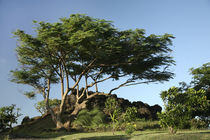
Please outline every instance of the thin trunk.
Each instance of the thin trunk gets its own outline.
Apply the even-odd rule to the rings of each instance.
[[[98,87],[96,82],[95,87],[97,94],[98,92]]]
[[[79,85],[77,85],[77,92],[76,90],[77,94],[76,92],[77,101],[78,101],[79,97]]]
[[[59,68],[60,72],[60,76],[61,86],[61,95],[63,98],[64,92],[64,78],[63,69],[61,65]]]
[[[88,84],[87,79],[88,79],[87,75],[85,75],[85,79],[86,87],[86,95],[88,98],[88,91],[89,93],[88,88]]]
[[[47,86],[48,84],[47,89],[47,94],[45,91],[43,94],[45,101],[47,110],[48,110],[51,115],[53,122],[56,124],[56,128],[60,128],[64,126],[62,122],[61,121],[61,114],[60,110],[57,114],[57,112],[55,113],[53,109],[49,106],[49,100],[50,86],[51,82],[50,84],[50,79],[48,79],[48,81]]]

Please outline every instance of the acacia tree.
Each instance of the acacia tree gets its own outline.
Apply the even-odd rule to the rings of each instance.
[[[37,93],[41,93],[44,98],[48,112],[50,112],[52,119],[55,123],[57,128],[63,127],[64,123],[61,117],[65,107],[65,100],[68,94],[73,94],[76,90],[76,98],[74,110],[70,115],[76,115],[81,108],[85,108],[87,100],[98,94],[103,94],[98,92],[98,83],[102,82],[109,79],[119,80],[122,77],[127,77],[126,81],[115,88],[110,90],[109,94],[123,86],[129,86],[143,83],[158,82],[162,82],[172,78],[173,74],[169,71],[168,67],[175,63],[170,55],[171,50],[168,46],[172,45],[171,44],[172,35],[166,34],[161,36],[155,35],[145,36],[145,32],[141,29],[120,31],[115,28],[109,21],[92,18],[85,15],[75,14],[67,18],[61,18],[60,22],[54,23],[40,22],[36,24],[36,35],[34,36],[28,34],[21,30],[18,30],[14,33],[17,38],[19,43],[17,49],[18,60],[20,67],[12,72],[13,77],[12,81],[18,83],[32,86],[34,90],[26,93],[27,96],[34,97]],[[61,88],[61,103],[59,109],[55,112],[49,105],[49,97],[52,84],[60,84]],[[95,86],[96,90],[95,94],[89,94],[88,88]],[[84,81],[85,85],[84,87],[80,87],[82,81]]]

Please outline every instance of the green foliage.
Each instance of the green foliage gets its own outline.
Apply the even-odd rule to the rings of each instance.
[[[136,128],[136,124],[128,123],[127,124],[125,129],[125,133],[130,136],[131,134],[135,132]]]
[[[11,131],[12,127],[12,124],[18,123],[17,122],[18,117],[22,115],[22,114],[19,113],[20,109],[15,107],[17,106],[13,104],[11,106],[7,106],[3,107],[0,108],[0,132],[6,129],[7,128],[9,128]]]
[[[137,116],[137,111],[136,107],[129,107],[125,110],[127,111],[123,114],[123,118],[124,122],[133,122],[137,119],[136,114]]]
[[[109,97],[106,101],[105,104],[104,112],[110,116],[112,123],[112,130],[114,135],[114,131],[120,128],[124,129],[126,134],[129,135],[131,135],[135,130],[136,125],[135,125],[134,121],[136,120],[136,116],[137,110],[135,107],[128,107],[125,112],[126,113],[122,113],[121,109],[118,105],[117,99]]]
[[[46,103],[44,100],[39,102],[38,102],[34,105],[37,111],[43,115],[44,114],[47,112]],[[52,108],[58,107],[60,105],[61,101],[62,100],[54,99],[49,99],[48,103],[49,101],[49,106]]]
[[[195,90],[199,90],[201,89],[205,90],[206,96],[208,101],[210,102],[210,61],[209,63],[203,64],[201,67],[197,68],[191,68],[191,74],[193,75],[193,79],[191,83],[193,86]],[[200,118],[206,121],[206,123],[209,123],[209,119],[208,118],[210,115],[210,107],[207,107],[209,108],[202,112],[201,112],[198,113],[198,116],[202,117]]]
[[[130,136],[136,129],[136,124],[133,122],[138,118],[136,117],[137,111],[136,107],[128,107],[123,115],[123,120],[126,126],[125,127],[125,133]]]
[[[164,91],[161,93],[161,97],[164,103],[165,108],[164,112],[158,114],[158,115],[160,119],[160,123],[162,127],[168,127],[171,133],[175,133],[176,131],[174,130],[181,128],[186,128],[190,126],[190,120],[196,116],[199,112],[202,112],[208,109],[209,105],[209,101],[207,100],[206,95],[204,90],[201,90],[197,91],[191,88],[190,88],[185,91],[180,90],[180,88],[175,87],[171,87],[168,91]]]
[[[114,136],[114,131],[119,127],[120,123],[121,113],[122,115],[121,109],[118,104],[117,100],[114,98],[110,97],[106,99],[105,105],[104,112],[110,116],[112,123],[112,131]]]
[[[62,73],[70,77],[75,76],[79,76],[84,69],[87,69],[88,64],[94,61],[93,65],[91,65],[88,75],[92,75],[93,76],[102,69],[103,69],[99,77],[101,78],[105,75],[109,75],[116,80],[125,76],[129,77],[126,83],[133,83],[139,80],[147,80],[146,83],[159,81],[157,82],[166,81],[173,77],[173,73],[169,72],[168,67],[169,66],[174,64],[173,58],[170,55],[171,50],[168,46],[172,45],[173,36],[169,34],[159,35],[153,35],[146,36],[144,30],[142,29],[119,31],[108,21],[101,19],[97,19],[84,15],[78,14],[74,14],[67,18],[60,18],[60,22],[55,23],[41,22],[35,22],[37,35],[33,36],[28,34],[21,30],[17,30],[14,34],[18,39],[19,44],[16,50],[18,55],[18,60],[21,67],[13,71],[12,70],[13,77],[12,81],[17,83],[26,84],[39,89],[48,83],[46,79],[50,79],[51,83],[59,83],[59,77]]]
[[[158,113],[158,116],[160,120],[160,123],[161,127],[168,128],[169,128],[170,132],[172,133],[176,132],[177,129],[181,129],[189,127],[189,121],[190,119],[189,112],[184,111],[184,110],[183,106],[179,105],[170,110],[160,113]]]
[[[88,111],[90,110],[85,109],[81,110],[77,116],[74,122],[74,125],[79,126],[83,128],[85,128],[89,130],[94,129],[92,130],[97,130],[99,128],[106,125],[104,125],[105,121],[105,114],[97,108],[93,108],[95,109]]]
[[[160,129],[160,126],[159,121],[155,121],[142,119],[137,119],[135,122],[136,126],[136,130],[141,130],[139,131],[146,130]]]
[[[111,97],[107,98],[107,99],[105,103],[105,105],[104,112],[110,116],[112,122],[115,123],[113,122],[118,122],[119,119],[121,114],[121,109],[118,104],[117,100],[114,98]]]
[[[194,84],[196,90],[197,89],[202,89],[200,88],[206,89],[210,88],[210,61],[209,63],[203,64],[202,67],[197,68],[193,69],[195,68],[191,68],[191,74],[193,75],[193,79],[192,84]]]

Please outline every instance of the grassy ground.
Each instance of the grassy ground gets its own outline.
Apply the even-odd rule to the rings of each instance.
[[[134,132],[131,136],[127,136],[123,131],[119,131],[115,132],[115,135],[112,134],[112,132],[98,132],[82,133],[76,132],[78,133],[66,132],[62,131],[54,132],[40,132],[40,134],[38,136],[37,134],[35,135],[40,137],[38,138],[33,137],[36,139],[42,138],[39,140],[43,139],[58,140],[210,140],[210,130],[180,130],[174,135],[169,134],[168,131],[164,130],[148,130],[144,131],[138,131]],[[0,140],[3,140],[3,137],[0,136]],[[31,138],[30,138],[31,140],[33,139]]]
[[[55,125],[54,124],[50,118],[50,116],[47,116],[43,118],[42,119],[38,118],[34,121],[28,124],[15,127],[13,130],[14,137],[20,137],[29,138],[32,140],[32,138],[41,139],[67,140],[128,140],[126,139],[133,140],[210,140],[210,130],[180,130],[176,133],[178,134],[172,135],[168,134],[168,131],[164,130],[161,129],[158,123],[158,121],[150,121],[140,120],[136,122],[137,128],[136,126],[137,131],[133,134],[130,137],[125,135],[126,134],[122,131],[117,131],[114,136],[111,132],[92,132],[88,133],[74,132],[72,131],[68,132],[65,130],[60,130],[54,129]],[[3,139],[2,135],[7,135],[7,133],[0,133],[0,140],[4,140]],[[110,129],[105,129],[108,130]]]
[[[104,132],[84,133],[80,133],[69,135],[58,137],[53,140],[210,140],[210,130],[190,130],[178,131],[177,134],[173,135],[167,133],[169,132],[161,130],[156,130],[152,131],[146,130],[148,131],[137,131],[133,134],[130,137],[125,135],[124,132],[120,131],[121,132],[116,132],[114,136],[111,132]]]

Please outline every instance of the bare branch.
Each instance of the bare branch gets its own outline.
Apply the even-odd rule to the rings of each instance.
[[[96,57],[91,63],[90,62],[88,66],[86,66],[86,67],[83,71],[79,76],[77,80],[74,85],[73,85],[71,89],[72,90],[71,94],[80,81],[82,77],[92,65],[96,60]],[[65,96],[69,93],[67,92],[63,95]],[[69,90],[70,90],[70,89],[69,88]]]
[[[132,81],[128,81],[127,79],[127,81],[122,84],[121,84],[117,87],[114,88],[109,91],[109,95],[115,90],[120,89],[118,88],[122,87],[131,82],[134,82]]]
[[[129,80],[131,81],[127,80],[127,81],[122,84],[121,84],[117,87],[114,88],[109,91],[109,95],[115,90],[120,89],[118,88],[129,86],[141,84],[147,84],[153,82],[157,82],[152,80],[148,81],[140,82],[134,83],[132,83],[136,81]],[[129,85],[129,83],[130,83],[130,84]]]

